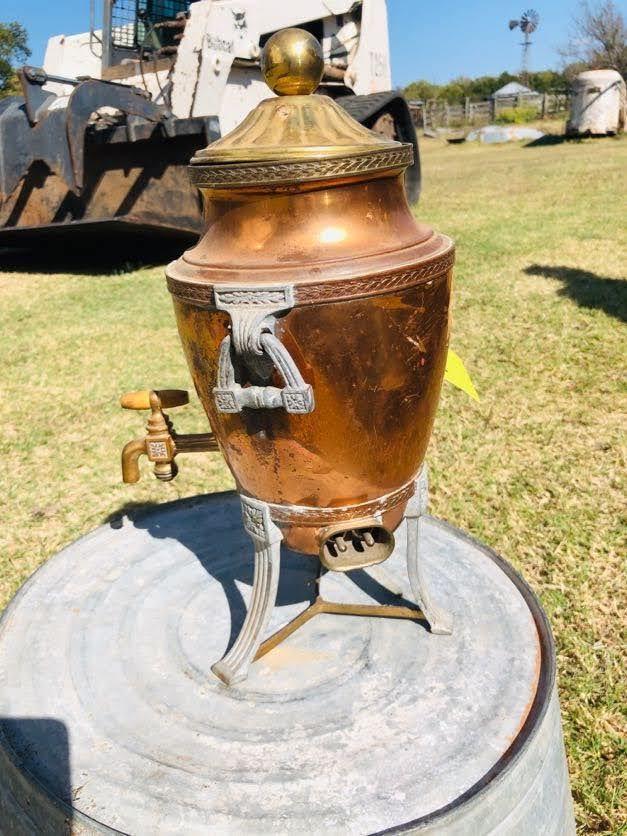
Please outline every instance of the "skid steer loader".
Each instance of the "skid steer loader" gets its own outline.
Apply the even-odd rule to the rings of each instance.
[[[331,96],[362,124],[414,145],[416,162],[405,179],[409,202],[419,199],[420,173],[416,135],[406,101],[391,88],[386,0],[379,0],[245,0],[104,0],[102,27],[80,35],[52,37],[48,43],[43,68],[26,66],[18,71],[23,95],[0,100],[0,246],[28,246],[43,241],[106,239],[147,234],[192,242],[201,231],[201,206],[195,189],[188,182],[186,167],[194,152],[233,128],[263,98],[271,95],[261,78],[259,56],[264,43],[278,29],[296,25],[313,33],[324,46],[325,72],[319,92]]]

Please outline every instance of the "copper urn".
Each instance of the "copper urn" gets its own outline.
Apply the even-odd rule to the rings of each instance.
[[[276,33],[263,48],[262,71],[275,96],[262,101],[234,131],[208,146],[191,160],[190,175],[202,194],[206,230],[199,243],[166,269],[182,343],[194,382],[215,437],[177,437],[161,407],[182,402],[172,393],[152,393],[153,439],[161,444],[151,456],[149,427],[145,452],[157,463],[171,463],[177,451],[220,448],[233,475],[242,501],[245,528],[253,538],[257,560],[253,596],[242,634],[214,671],[228,683],[243,677],[259,648],[276,593],[280,542],[304,554],[318,556],[325,569],[342,571],[376,565],[389,556],[394,544],[393,533],[405,516],[410,527],[407,544],[409,574],[420,609],[384,607],[426,616],[435,632],[448,630],[447,619],[428,599],[417,556],[417,523],[425,501],[421,473],[442,384],[448,345],[449,310],[454,249],[451,239],[414,220],[404,192],[404,171],[412,162],[413,148],[364,129],[330,98],[313,94],[323,71],[321,47],[309,33],[293,29]]]

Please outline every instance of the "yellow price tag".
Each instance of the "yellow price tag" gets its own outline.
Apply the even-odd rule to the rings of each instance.
[[[444,378],[458,388],[465,392],[476,401],[480,400],[476,389],[460,357],[453,351],[449,347],[447,357]]]

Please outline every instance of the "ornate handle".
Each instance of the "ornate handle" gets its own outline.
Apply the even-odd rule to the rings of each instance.
[[[231,320],[232,334],[225,337],[220,345],[217,386],[212,390],[218,411],[225,413],[238,413],[245,407],[258,409],[283,407],[288,413],[305,414],[312,412],[315,407],[312,387],[304,381],[290,354],[274,333],[277,314],[289,311],[294,306],[294,295],[292,285],[270,285],[255,287],[226,284],[214,287],[215,308],[228,312]],[[233,353],[243,360],[244,364],[259,375],[266,376],[274,364],[285,384],[284,388],[251,385],[244,387],[236,379]]]
[[[290,414],[307,414],[314,410],[314,397],[311,385],[306,384],[287,349],[274,334],[263,332],[259,338],[260,346],[279,372],[285,384],[282,389],[272,386],[252,386],[242,387],[235,379],[235,370],[232,357],[231,337],[227,335],[221,342],[218,369],[218,384],[213,390],[216,406],[221,413],[238,413],[245,407],[260,409],[283,407]]]

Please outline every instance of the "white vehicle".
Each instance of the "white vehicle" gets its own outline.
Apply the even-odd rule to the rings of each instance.
[[[23,96],[0,100],[0,244],[22,244],[80,229],[85,233],[150,232],[192,239],[201,229],[200,202],[184,171],[194,152],[233,128],[262,99],[271,95],[261,77],[258,58],[265,42],[278,29],[298,25],[319,38],[325,55],[325,72],[319,92],[331,96],[362,124],[415,145],[416,163],[408,172],[406,183],[409,201],[418,200],[420,177],[416,136],[405,99],[391,88],[386,0],[220,0],[104,0],[102,28],[78,35],[59,35],[49,39],[43,68],[23,67],[19,72]]]

